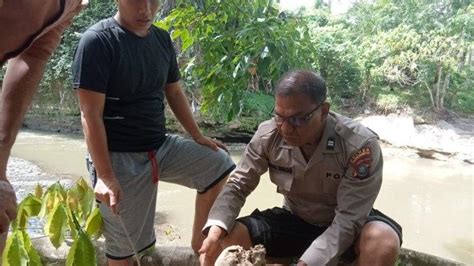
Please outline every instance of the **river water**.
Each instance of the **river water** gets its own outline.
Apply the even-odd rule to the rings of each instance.
[[[473,208],[474,168],[467,163],[455,161],[439,161],[420,158],[411,152],[384,146],[384,182],[375,206],[399,222],[403,227],[404,247],[465,263],[474,266],[474,234],[473,223],[474,217]],[[45,172],[54,173],[69,178],[87,175],[84,159],[86,147],[82,137],[68,136],[25,131],[20,133],[12,151],[12,156],[29,160],[40,166]],[[158,242],[186,245],[190,242],[190,238],[195,192],[183,187],[160,182],[159,187],[156,224],[159,229]],[[240,215],[247,215],[256,208],[263,209],[281,205],[282,197],[276,193],[276,188],[269,180],[268,175],[263,175],[258,187],[247,200]],[[232,157],[237,163],[243,149],[232,150]]]

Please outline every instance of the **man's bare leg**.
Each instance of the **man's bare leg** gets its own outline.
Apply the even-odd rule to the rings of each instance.
[[[201,246],[205,238],[201,231],[205,224],[207,220],[209,212],[215,200],[221,191],[223,187],[227,181],[227,176],[218,183],[204,193],[200,194],[200,193],[197,194],[195,204],[195,213],[193,227],[191,245],[192,249],[197,253]]]
[[[379,221],[374,221],[366,224],[363,228],[359,239],[356,245],[356,250],[358,254],[357,265],[372,265],[377,266],[388,265],[395,265],[397,259],[400,251],[400,241],[396,232],[388,225]]]

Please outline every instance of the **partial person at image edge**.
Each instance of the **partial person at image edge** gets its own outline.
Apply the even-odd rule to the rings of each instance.
[[[6,170],[10,152],[23,121],[26,112],[36,92],[47,62],[49,58],[59,44],[63,32],[71,23],[75,15],[79,13],[81,9],[87,5],[88,0],[54,0],[42,1],[20,0],[0,0],[0,68],[8,61],[6,72],[3,78],[0,106],[0,255],[3,251],[10,222],[16,218],[16,198],[15,193],[6,175]]]

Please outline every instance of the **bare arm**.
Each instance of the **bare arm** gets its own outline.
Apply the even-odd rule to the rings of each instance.
[[[6,171],[7,163],[10,152],[22,123],[26,112],[33,98],[44,72],[47,61],[58,45],[62,34],[72,21],[71,17],[33,42],[29,48],[21,54],[16,57],[9,60],[3,82],[0,106],[0,180],[6,180]],[[8,38],[8,36],[0,36],[0,38]]]
[[[16,198],[14,190],[7,179],[6,172],[7,164],[11,149],[13,145],[27,109],[30,104],[35,93],[46,63],[46,59],[41,59],[29,57],[26,53],[9,61],[3,83],[0,103],[0,253],[3,251],[6,235],[1,235],[8,231],[9,223],[16,218]]]
[[[9,61],[3,83],[2,90],[0,108],[0,171],[0,180],[6,180],[6,171],[7,163],[11,148],[13,146],[15,139],[27,110],[37,89],[38,84],[42,77],[43,71],[46,64],[46,60],[39,59],[30,57],[26,55],[22,55]]]
[[[111,207],[113,212],[117,214],[117,205],[120,200],[121,194],[121,190],[113,170],[108,150],[106,133],[103,121],[103,113],[105,102],[105,94],[83,89],[78,89],[78,94],[81,112],[81,120],[88,149],[97,172],[98,182],[95,187],[95,191],[97,199],[102,201]]]
[[[166,98],[173,112],[178,120],[184,128],[192,137],[199,144],[207,146],[212,149],[217,150],[219,146],[220,148],[227,149],[220,141],[212,140],[202,135],[194,118],[190,109],[185,95],[179,82],[175,82],[167,85],[165,89]]]

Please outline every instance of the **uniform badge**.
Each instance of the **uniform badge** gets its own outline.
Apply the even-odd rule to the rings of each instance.
[[[369,147],[366,147],[353,154],[350,160],[350,162],[352,169],[352,176],[361,180],[367,178],[370,174],[370,168],[372,160],[371,155],[371,151]]]
[[[335,139],[333,137],[329,137],[327,140],[326,149],[329,150],[333,151],[335,148]]]

